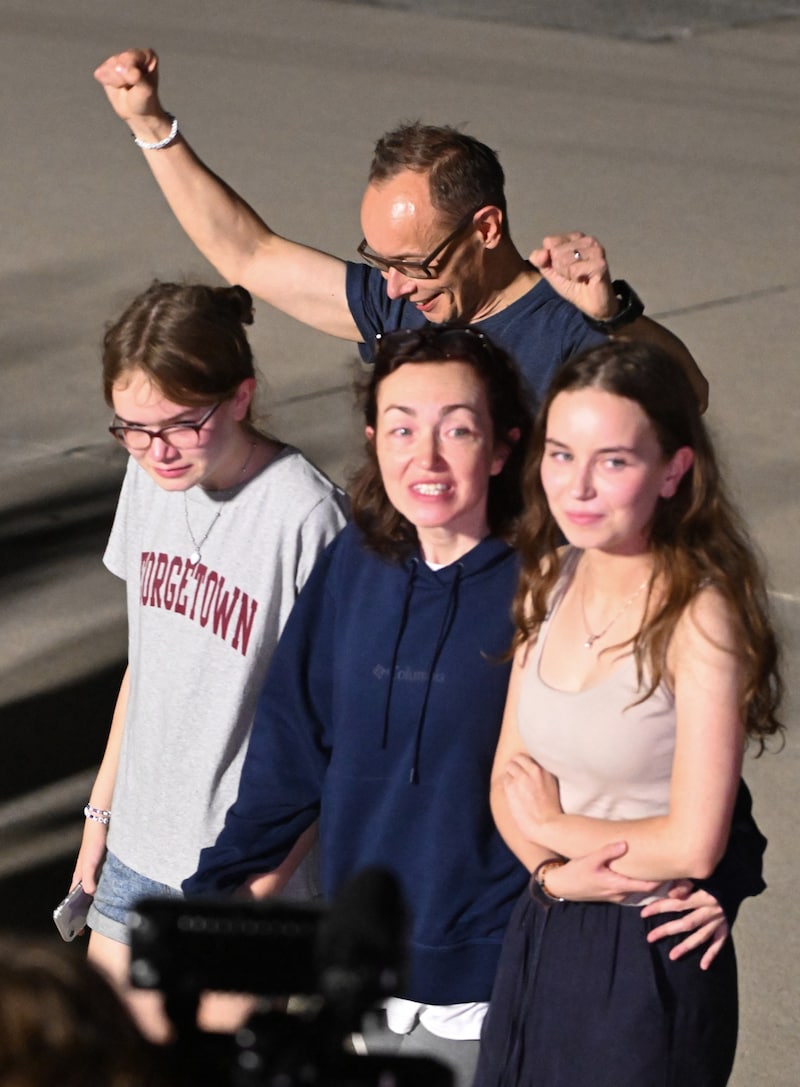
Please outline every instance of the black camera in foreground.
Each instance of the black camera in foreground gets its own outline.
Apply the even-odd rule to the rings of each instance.
[[[376,1054],[356,1055],[347,1043],[353,1033],[359,1031],[364,1017],[386,997],[401,990],[405,971],[407,912],[396,879],[381,869],[366,869],[347,884],[330,906],[221,898],[150,898],[140,901],[131,915],[131,981],[136,987],[160,990],[177,1039],[171,1049],[179,1078],[197,1085],[224,1087],[452,1087],[451,1070],[433,1059]],[[257,1011],[234,1037],[204,1033],[197,1027],[197,1008],[204,991],[249,993],[273,1003],[263,1011]],[[283,1011],[285,997],[300,1009]]]

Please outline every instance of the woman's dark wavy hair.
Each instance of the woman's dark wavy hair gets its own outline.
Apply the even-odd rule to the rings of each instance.
[[[129,304],[119,318],[108,327],[104,335],[102,359],[104,394],[107,403],[113,407],[112,389],[128,372],[142,370],[166,398],[178,404],[198,406],[232,398],[242,381],[255,376],[252,352],[244,326],[253,323],[253,303],[249,292],[240,286],[214,287],[198,284],[161,282],[156,280]]]
[[[491,534],[513,541],[517,520],[522,510],[522,476],[533,423],[525,388],[519,372],[510,356],[492,343],[483,333],[469,327],[450,325],[387,333],[377,341],[369,375],[356,386],[366,425],[376,428],[378,388],[385,378],[406,364],[462,362],[473,368],[485,388],[495,441],[506,441],[511,451],[503,469],[489,480],[487,516]],[[383,557],[400,561],[417,548],[417,529],[391,505],[384,489],[373,441],[365,442],[365,462],[352,479],[349,490],[353,518],[370,548]],[[516,428],[520,437],[515,441],[508,436]]]
[[[651,585],[659,585],[659,601],[631,642],[640,682],[647,674],[649,686],[642,700],[654,691],[664,676],[667,648],[681,614],[702,587],[711,584],[724,596],[736,625],[742,668],[741,703],[747,734],[758,741],[760,754],[766,737],[783,729],[776,716],[782,693],[777,640],[769,618],[769,608],[763,574],[742,520],[725,493],[715,453],[691,386],[677,363],[658,348],[639,342],[615,342],[594,349],[565,363],[555,376],[537,416],[524,482],[526,506],[516,541],[522,557],[522,573],[514,604],[517,646],[534,637],[547,612],[548,603],[559,574],[559,530],[549,510],[540,475],[550,406],[559,394],[592,387],[636,402],[649,417],[666,460],[682,447],[692,448],[695,457],[672,498],[659,498],[650,533],[655,568]]]
[[[504,173],[496,153],[485,144],[451,126],[434,126],[415,121],[400,125],[382,136],[375,146],[368,181],[379,185],[405,170],[428,174],[431,200],[434,208],[454,224],[470,213],[486,205],[497,206],[502,212],[505,233],[508,225]]]

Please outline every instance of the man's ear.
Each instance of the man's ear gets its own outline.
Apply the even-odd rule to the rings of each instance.
[[[694,452],[688,445],[679,448],[667,464],[664,477],[660,491],[660,496],[664,498],[670,498],[674,496],[683,477],[693,464],[694,458]]]
[[[490,249],[496,248],[503,237],[504,215],[500,208],[492,205],[487,205],[479,210],[475,216],[474,221],[481,233],[485,248]]]
[[[374,442],[375,436],[375,429],[371,426],[365,426],[365,435],[368,442]]]

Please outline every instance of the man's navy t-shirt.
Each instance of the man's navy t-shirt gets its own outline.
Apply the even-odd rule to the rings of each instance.
[[[543,395],[554,373],[561,363],[581,351],[607,342],[607,337],[591,328],[584,320],[580,311],[555,292],[545,280],[540,280],[530,291],[502,310],[474,324],[514,358],[538,401]],[[392,300],[387,295],[385,281],[378,270],[364,264],[347,262],[347,299],[351,313],[364,341],[359,348],[365,362],[371,358],[375,338],[378,334],[398,330],[424,327],[428,322],[415,306],[403,298]]]

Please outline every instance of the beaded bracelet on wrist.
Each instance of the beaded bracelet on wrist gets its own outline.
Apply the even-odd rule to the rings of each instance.
[[[167,115],[171,120],[171,126],[170,131],[167,136],[160,140],[155,142],[148,142],[134,135],[133,138],[137,147],[146,150],[160,150],[165,148],[174,142],[178,135],[179,131],[179,127],[177,119],[174,115],[168,113]]]
[[[89,820],[105,825],[109,825],[111,814],[110,810],[97,808],[87,803],[83,811],[84,817]]]

